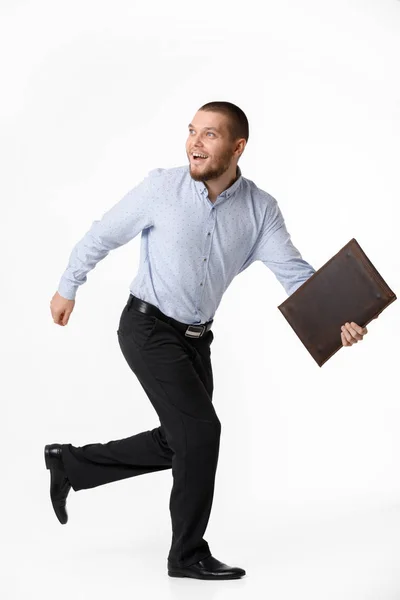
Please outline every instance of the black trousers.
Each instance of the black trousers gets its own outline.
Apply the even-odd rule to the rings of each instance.
[[[133,307],[124,306],[121,316],[117,333],[121,350],[130,368],[135,374],[158,415],[161,426],[126,438],[102,443],[92,443],[82,446],[63,444],[63,459],[67,475],[75,491],[94,487],[126,478],[172,468],[173,482],[169,506],[172,524],[172,541],[168,558],[174,566],[187,566],[209,556],[211,552],[207,542],[203,537],[208,523],[213,499],[215,478],[219,452],[221,425],[212,403],[213,381],[210,348],[214,336],[211,329],[202,338],[189,338],[171,324],[156,317],[141,313]]]

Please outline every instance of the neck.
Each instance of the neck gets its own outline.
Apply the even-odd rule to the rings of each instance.
[[[238,167],[236,166],[226,172],[218,178],[216,179],[205,181],[204,183],[208,191],[208,196],[211,202],[214,202],[221,193],[233,185],[234,182],[238,179],[239,175],[238,171]]]

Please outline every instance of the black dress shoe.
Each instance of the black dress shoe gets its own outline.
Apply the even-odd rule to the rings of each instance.
[[[186,567],[174,567],[168,559],[168,575],[172,577],[187,577],[200,579],[215,580],[238,579],[246,574],[245,570],[241,568],[228,566],[210,555],[209,557],[201,560],[196,563]]]
[[[46,445],[44,451],[46,468],[50,470],[50,495],[52,504],[56,515],[61,524],[66,524],[68,520],[68,517],[66,509],[66,499],[71,488],[71,485],[66,475],[62,459],[62,449],[61,444],[54,444]]]

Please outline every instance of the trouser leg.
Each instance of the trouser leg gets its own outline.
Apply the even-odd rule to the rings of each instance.
[[[151,430],[145,431],[129,437],[104,443],[92,443],[81,446],[74,446],[70,444],[63,444],[63,460],[66,472],[72,486],[75,491],[86,489],[123,479],[147,473],[170,469],[172,465],[172,452],[166,441],[164,433],[161,426]]]
[[[159,417],[167,442],[173,453],[172,460],[173,483],[169,504],[172,526],[172,541],[168,558],[175,566],[186,566],[210,555],[210,549],[204,535],[209,519],[213,500],[216,470],[218,461],[221,425],[212,403],[213,382],[209,348],[212,334],[203,340],[187,340],[169,324],[157,320],[150,336],[130,336],[125,333],[119,338],[122,350],[129,365],[143,386]],[[135,326],[142,317],[136,315],[131,317]]]

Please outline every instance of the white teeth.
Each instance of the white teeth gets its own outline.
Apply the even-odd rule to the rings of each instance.
[[[206,158],[209,156],[205,155],[198,153],[193,153],[193,157],[199,157]]]

